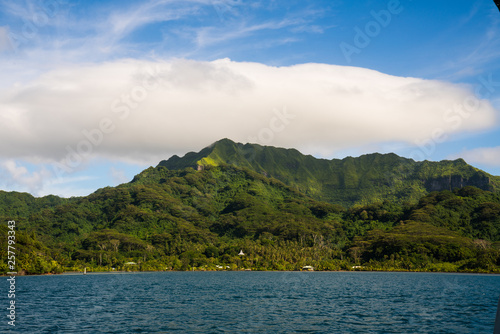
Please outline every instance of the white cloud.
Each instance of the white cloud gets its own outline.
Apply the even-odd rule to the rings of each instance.
[[[52,173],[43,167],[37,171],[29,172],[27,168],[18,164],[16,161],[8,159],[0,163],[0,176],[1,174],[3,183],[9,187],[13,186],[19,191],[27,191],[33,194],[37,194],[44,186],[44,182]]]
[[[174,1],[147,1],[131,7],[119,12],[113,12],[107,20],[100,27],[101,33],[107,35],[107,40],[118,40],[126,36],[141,27],[158,22],[164,22],[178,19],[187,16],[195,15],[199,11],[197,7],[192,5],[201,1],[191,1],[191,4],[183,7],[164,6],[167,4],[173,5]]]
[[[488,147],[478,148],[470,150],[466,150],[461,153],[457,156],[461,157],[469,163],[474,164],[495,167],[500,167],[500,146],[495,147]]]
[[[117,5],[106,3],[97,3],[88,5],[88,11],[80,11],[81,6],[63,0],[51,1],[43,4],[38,1],[28,0],[22,3],[0,0],[0,11],[8,15],[13,33],[20,38],[13,43],[17,52],[14,61],[24,60],[23,68],[36,69],[66,63],[99,62],[106,60],[127,57],[150,57],[157,54],[179,57],[213,59],[228,55],[220,50],[236,50],[274,47],[284,42],[289,43],[301,41],[289,33],[322,33],[322,27],[313,23],[324,14],[324,10],[302,9],[279,14],[280,17],[263,19],[255,15],[263,11],[267,13],[277,11],[277,8],[262,9],[263,4],[256,2],[247,3],[243,1],[219,0],[150,0]],[[271,31],[278,32],[286,36],[263,36]],[[26,33],[28,27],[33,27],[33,32]],[[258,46],[257,41],[264,41]]]
[[[12,47],[9,37],[9,31],[8,27],[4,27],[0,26],[0,55],[2,52],[9,51],[13,48]]]
[[[87,12],[74,9],[84,7],[62,0],[45,2],[26,0],[21,3],[10,1],[0,0],[0,12],[5,13],[12,25],[11,32],[17,37],[13,39],[13,46],[16,50],[14,61],[25,60],[23,67],[35,68],[46,67],[56,64],[76,62],[101,61],[110,58],[126,57],[139,54],[149,54],[148,50],[162,47],[162,42],[158,36],[153,43],[149,38],[129,38],[136,32],[154,25],[199,16],[201,11],[212,7],[212,0],[192,0],[188,1],[170,0],[150,0],[117,6],[105,3],[87,4],[91,9]],[[1,53],[2,31],[0,27],[0,51]]]
[[[373,143],[394,142],[414,143],[432,137],[434,130],[442,130],[445,134],[486,129],[496,124],[496,111],[489,101],[476,99],[468,87],[439,81],[397,77],[366,69],[322,64],[306,64],[287,67],[272,67],[257,63],[243,63],[223,59],[211,62],[181,60],[152,62],[136,60],[122,60],[98,64],[62,67],[0,93],[0,156],[7,159],[21,158],[42,161],[59,161],[72,168],[77,167],[88,158],[98,157],[153,164],[173,153],[180,153],[201,148],[223,137],[243,142],[252,141],[265,144],[311,150],[324,153]],[[78,157],[70,152],[79,150],[82,154]]]
[[[76,171],[71,175],[55,175],[51,164],[37,163],[26,163],[26,161],[10,159],[5,159],[0,161],[0,189],[8,189],[12,191],[24,192],[28,192],[35,196],[43,196],[51,194],[66,197],[87,195],[96,190],[89,182],[97,180],[97,177],[85,175],[80,171]]]
[[[268,22],[252,25],[248,25],[244,22],[238,24],[230,27],[231,28],[225,27],[217,29],[214,27],[210,27],[199,29],[196,33],[196,39],[199,47],[204,47],[217,44],[221,42],[225,43],[231,40],[241,39],[241,38],[255,33],[261,31],[282,29],[288,27],[296,26],[303,23],[303,20],[299,19],[285,19],[277,22]]]
[[[329,157],[345,152],[375,150],[388,145],[414,146],[432,138],[434,132],[441,129],[446,135],[489,128],[496,124],[495,101],[477,101],[469,87],[444,82],[391,76],[365,69],[319,64],[307,64],[285,67],[274,67],[256,63],[233,62],[226,59],[212,62],[177,60],[142,61],[121,58],[141,58],[171,55],[200,59],[213,59],[230,55],[241,58],[248,51],[253,59],[280,45],[296,43],[306,40],[304,34],[323,34],[333,26],[324,26],[325,8],[314,10],[313,5],[294,7],[283,12],[276,2],[245,2],[238,0],[150,0],[119,5],[103,3],[82,7],[63,1],[43,2],[28,0],[22,3],[0,0],[6,20],[0,30],[0,170],[10,187],[43,195],[49,191],[67,196],[88,191],[89,184],[80,185],[74,175],[87,174],[90,160],[97,158],[151,166],[171,155],[199,149],[224,136],[239,141],[298,148],[304,152]],[[494,16],[490,30],[449,62],[438,66],[460,77],[484,73],[476,64],[489,62],[497,55],[498,17]],[[115,182],[128,181],[117,168],[108,175]],[[53,166],[58,166],[79,173],[54,175]],[[9,32],[24,38],[17,47],[9,41]],[[296,49],[285,56],[301,60],[301,53],[313,51]],[[23,35],[29,23],[35,23],[37,30],[28,36]],[[109,127],[109,132],[101,135],[97,130],[100,126]],[[27,161],[37,167],[34,171],[22,166]],[[279,63],[272,54],[270,63]],[[71,152],[86,151],[78,156]]]

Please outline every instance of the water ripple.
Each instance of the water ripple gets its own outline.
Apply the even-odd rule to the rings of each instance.
[[[497,301],[500,294],[500,275],[432,274],[423,273],[301,272],[165,272],[157,273],[69,275],[52,276],[18,277],[16,298],[17,314],[16,329],[21,333],[475,333],[492,333]],[[0,296],[0,302],[7,305],[6,296]]]

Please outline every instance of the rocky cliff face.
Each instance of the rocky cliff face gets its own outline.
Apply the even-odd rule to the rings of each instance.
[[[489,177],[478,173],[469,178],[465,178],[460,175],[453,175],[442,177],[429,179],[425,181],[425,187],[428,192],[433,191],[452,190],[457,188],[461,188],[467,186],[474,186],[483,190],[487,190],[489,191],[493,190]]]

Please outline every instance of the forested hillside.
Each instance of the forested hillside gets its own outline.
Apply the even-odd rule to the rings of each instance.
[[[242,167],[280,180],[286,184],[315,199],[349,207],[356,204],[364,205],[379,201],[388,200],[400,203],[407,201],[414,203],[421,197],[432,191],[451,190],[471,185],[484,190],[496,191],[500,190],[500,177],[490,175],[469,165],[463,160],[432,162],[428,161],[418,162],[391,154],[381,154],[377,153],[364,155],[357,158],[349,157],[342,159],[318,159],[308,155],[304,155],[294,149],[287,149],[251,144],[236,143],[228,139],[223,139],[197,153],[191,152],[182,157],[174,156],[158,165],[172,169],[182,169],[187,167],[202,168],[206,166],[229,165]]]
[[[63,270],[113,270],[192,270],[250,269],[255,270],[299,270],[307,264],[318,270],[397,270],[498,272],[500,267],[500,197],[497,193],[470,186],[449,191],[432,192],[416,202],[383,200],[366,205],[355,205],[349,208],[316,200],[272,177],[244,168],[223,164],[216,166],[205,165],[203,170],[188,168],[173,170],[160,166],[143,171],[129,183],[101,189],[86,197],[62,199],[56,197],[36,198],[26,194],[2,193],[1,211],[5,221],[15,219],[18,239],[18,268],[30,273],[59,272]],[[7,248],[3,237],[0,253],[5,260]],[[1,270],[8,271],[3,260]]]

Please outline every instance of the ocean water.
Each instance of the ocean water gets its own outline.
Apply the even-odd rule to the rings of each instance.
[[[16,315],[15,328],[7,324],[8,284],[4,283],[5,293],[0,296],[0,304],[5,311],[0,329],[4,333],[238,333],[492,333],[500,290],[500,275],[360,272],[159,272],[155,273],[126,273],[16,277]]]

